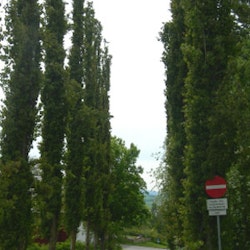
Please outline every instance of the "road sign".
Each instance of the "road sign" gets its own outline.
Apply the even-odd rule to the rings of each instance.
[[[227,210],[209,210],[209,216],[219,216],[226,215],[227,211],[226,213]]]
[[[219,198],[223,197],[226,192],[227,188],[226,187],[226,183],[225,179],[219,176],[215,176],[213,179],[209,180],[207,180],[205,184],[205,188],[207,195],[211,197],[212,198]]]
[[[228,209],[228,205],[227,198],[221,198],[219,199],[208,199],[207,202],[207,209],[210,210],[224,210]]]

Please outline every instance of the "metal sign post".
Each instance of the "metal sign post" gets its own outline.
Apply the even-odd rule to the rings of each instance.
[[[218,239],[218,250],[221,250],[221,239],[220,224],[220,217],[221,216],[217,215],[217,225]]]
[[[228,203],[227,198],[222,198],[218,199],[208,199],[207,202],[207,208],[209,212],[209,216],[216,216],[217,220],[217,225],[218,243],[218,250],[220,250],[222,249],[221,244],[221,235],[220,220],[220,216],[226,215],[226,212],[228,207]]]

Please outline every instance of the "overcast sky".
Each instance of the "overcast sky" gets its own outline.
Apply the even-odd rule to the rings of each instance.
[[[164,66],[161,60],[163,49],[163,45],[158,39],[163,23],[170,20],[169,4],[169,0],[94,0],[93,5],[96,13],[96,17],[101,23],[103,27],[103,36],[109,43],[110,54],[113,56],[111,70],[111,90],[110,94],[111,114],[115,117],[111,120],[112,134],[121,138],[125,141],[128,147],[133,142],[141,152],[138,162],[144,169],[144,177],[148,184],[149,189],[153,188],[152,180],[149,174],[150,170],[155,168],[160,164],[156,160],[154,155],[162,151],[162,147],[166,136],[166,119],[164,107],[164,78]]]
[[[95,10],[97,19],[101,22],[103,29],[103,37],[109,42],[108,47],[112,57],[110,102],[111,108],[110,112],[113,117],[111,121],[112,130],[112,134],[124,140],[128,146],[133,142],[141,152],[137,163],[144,168],[144,176],[150,190],[153,186],[153,182],[154,178],[150,178],[150,170],[156,168],[159,164],[154,155],[164,151],[162,149],[166,134],[166,120],[164,106],[165,99],[164,94],[164,66],[161,60],[163,49],[163,45],[158,39],[163,23],[170,20],[169,3],[170,0],[93,0],[93,6]],[[5,3],[7,0],[0,0],[0,3]],[[72,1],[66,0],[65,4]]]

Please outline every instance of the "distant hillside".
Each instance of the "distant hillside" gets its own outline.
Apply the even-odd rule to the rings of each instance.
[[[144,195],[144,199],[147,206],[150,208],[152,207],[152,205],[154,202],[158,194],[158,192],[154,191],[147,191]]]

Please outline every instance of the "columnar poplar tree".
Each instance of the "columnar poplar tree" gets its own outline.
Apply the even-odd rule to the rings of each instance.
[[[183,191],[182,182],[184,178],[184,164],[183,160],[184,154],[184,147],[186,142],[186,138],[184,128],[183,98],[184,88],[184,79],[186,75],[186,66],[184,61],[183,54],[180,48],[185,38],[184,11],[179,0],[173,0],[171,3],[172,21],[165,24],[161,34],[161,40],[164,45],[163,61],[166,68],[166,102],[167,124],[167,130],[168,134],[166,144],[167,151],[166,160],[166,179],[163,183],[163,187],[167,193],[163,208],[166,212],[167,222],[166,220],[168,246],[174,249],[178,246],[177,245],[181,246],[182,223],[181,218],[181,198],[183,198]]]
[[[69,58],[70,84],[68,90],[71,96],[68,98],[70,105],[68,121],[66,174],[65,205],[65,216],[67,228],[71,233],[71,248],[74,249],[75,243],[76,233],[83,215],[87,223],[87,248],[89,248],[89,237],[90,231],[96,236],[96,242],[102,249],[106,249],[107,245],[106,238],[107,240],[109,217],[109,206],[108,202],[109,188],[110,146],[110,131],[109,98],[108,94],[110,86],[110,68],[111,60],[105,43],[103,46],[103,40],[101,34],[102,28],[98,20],[95,19],[95,14],[91,2],[84,6],[84,1],[80,0],[73,1],[73,26],[72,47]],[[83,214],[83,204],[85,209]]]
[[[185,82],[185,127],[187,143],[185,153],[185,169],[186,179],[184,183],[185,194],[184,201],[185,208],[184,215],[184,236],[185,246],[190,249],[215,249],[217,244],[214,238],[213,228],[216,227],[214,218],[207,216],[206,205],[206,197],[204,191],[204,184],[206,180],[217,174],[224,176],[227,170],[226,161],[216,156],[214,149],[211,145],[224,146],[219,139],[214,137],[215,128],[214,123],[219,117],[218,113],[214,111],[220,99],[217,95],[218,91],[222,85],[226,74],[229,56],[234,53],[234,37],[232,36],[233,24],[233,19],[231,15],[231,1],[206,1],[192,2],[183,0],[183,7],[185,11],[186,39],[182,47],[185,60],[187,64],[188,72]],[[217,165],[211,160],[214,156],[218,159]]]
[[[45,28],[44,35],[45,65],[45,77],[41,98],[43,106],[42,139],[40,150],[41,156],[42,177],[43,199],[42,215],[44,229],[49,230],[46,232],[49,237],[49,250],[55,250],[56,247],[57,234],[61,209],[62,199],[61,194],[62,190],[62,157],[64,144],[66,104],[65,101],[65,77],[64,66],[65,52],[63,46],[64,37],[66,30],[66,23],[64,15],[65,10],[63,0],[47,0],[45,3]]]
[[[72,47],[69,58],[70,84],[69,89],[70,89],[68,98],[70,103],[67,134],[67,150],[66,171],[65,194],[65,216],[66,226],[71,236],[71,250],[75,249],[76,236],[83,214],[83,177],[84,139],[83,135],[84,121],[83,107],[84,103],[83,94],[83,36],[84,28],[83,30],[84,0],[75,0],[73,3],[73,26]]]
[[[99,22],[95,18],[92,4],[89,2],[85,9],[84,30],[84,40],[83,44],[84,50],[84,79],[85,127],[84,133],[85,155],[85,164],[86,168],[85,175],[86,180],[85,197],[85,218],[87,226],[87,249],[89,249],[89,234],[91,230],[94,234],[96,239],[96,248],[99,243],[98,238],[101,238],[101,248],[104,249],[104,232],[107,228],[107,221],[109,217],[107,210],[108,206],[104,203],[108,201],[108,187],[105,185],[108,184],[109,166],[110,129],[109,118],[110,120],[109,109],[109,100],[108,93],[109,89],[110,65],[110,57],[106,48],[104,50],[101,48],[102,42],[102,38],[101,34],[102,28]]]
[[[85,90],[84,99],[86,107],[85,116],[86,117],[85,124],[84,138],[85,144],[85,150],[86,154],[84,163],[86,167],[85,178],[86,178],[85,185],[85,214],[84,219],[86,222],[86,249],[89,250],[90,238],[90,231],[94,232],[94,227],[95,223],[98,223],[98,211],[101,205],[100,202],[100,198],[98,194],[99,186],[97,171],[98,166],[97,165],[97,116],[98,114],[97,109],[98,85],[97,81],[99,66],[99,54],[101,41],[100,32],[100,25],[94,17],[94,12],[92,5],[88,4],[85,8],[84,31],[84,78]]]
[[[109,239],[111,235],[109,231],[110,217],[109,203],[110,189],[110,176],[111,158],[110,154],[111,140],[110,130],[111,128],[110,124],[109,101],[110,79],[110,75],[111,57],[109,53],[108,49],[104,43],[104,50],[101,51],[100,72],[98,83],[99,87],[98,108],[98,130],[97,137],[99,149],[98,148],[97,163],[100,180],[100,195],[101,203],[99,223],[96,227],[96,233],[100,242],[100,249],[104,250],[107,249],[112,249],[112,243]]]
[[[234,136],[234,161],[231,162],[231,167],[227,174],[228,197],[229,205],[228,214],[225,219],[226,223],[221,226],[227,227],[223,234],[222,240],[224,249],[249,249],[250,245],[249,233],[250,227],[250,218],[249,214],[250,204],[250,199],[249,195],[250,189],[250,176],[249,165],[250,161],[249,156],[249,149],[250,139],[249,135],[250,109],[250,88],[249,84],[250,78],[249,70],[250,54],[250,44],[248,38],[238,44],[239,51],[237,56],[232,59],[230,67],[230,78],[228,78],[229,86],[225,86],[222,90],[224,93],[224,105],[227,109],[224,108],[223,114],[231,117],[231,124],[233,124]]]
[[[249,235],[250,221],[249,216],[250,202],[248,193],[250,192],[249,179],[250,181],[249,160],[249,128],[248,130],[250,114],[249,110],[250,101],[249,97],[250,93],[249,83],[250,79],[249,68],[250,52],[249,33],[250,21],[249,23],[250,6],[248,1],[234,1],[232,11],[237,21],[235,21],[235,32],[238,37],[237,50],[237,54],[231,58],[228,69],[227,82],[221,90],[223,94],[223,101],[219,108],[223,111],[221,117],[227,117],[227,123],[230,116],[230,135],[233,134],[233,141],[232,143],[234,159],[230,163],[230,169],[227,174],[229,206],[228,214],[224,220],[226,223],[221,226],[227,227],[222,237],[223,247],[226,249],[249,249],[250,245],[250,241],[247,235]]]
[[[41,74],[40,69],[40,50],[39,33],[40,13],[37,1],[33,0],[12,0],[8,2],[6,18],[6,37],[8,44],[5,48],[6,55],[5,59],[6,65],[4,76],[5,80],[1,83],[5,93],[4,107],[2,111],[2,131],[1,135],[0,194],[0,249],[17,249],[21,250],[26,249],[31,235],[31,190],[32,178],[28,156],[34,137],[34,133],[35,121],[37,110],[36,106],[40,85]]]
[[[235,57],[236,50],[236,41],[242,33],[242,27],[247,27],[244,22],[236,27],[238,23],[246,18],[243,14],[247,11],[245,2],[238,3],[230,1],[204,1],[192,2],[184,0],[176,1],[172,0],[171,8],[173,15],[172,22],[166,24],[162,36],[162,40],[165,45],[165,54],[163,58],[167,69],[166,93],[167,99],[166,106],[168,118],[167,161],[167,195],[168,213],[171,214],[174,210],[180,212],[182,234],[180,236],[177,229],[170,238],[171,249],[175,249],[179,239],[182,238],[184,246],[189,249],[215,249],[216,240],[212,231],[216,226],[213,219],[207,215],[204,188],[205,180],[217,174],[225,177],[231,165],[235,160],[235,143],[237,136],[237,124],[225,104],[231,102],[229,97],[235,90],[227,85],[231,84],[232,75],[228,72],[230,59]],[[170,192],[178,186],[180,193],[171,200],[176,202],[168,203],[176,192]],[[180,188],[180,181],[181,177],[184,181],[184,189]],[[181,197],[183,204],[179,204],[177,197]],[[225,90],[230,92],[225,96]],[[184,124],[185,132],[181,129]],[[182,156],[183,162],[179,161]],[[237,22],[233,19],[238,18]],[[184,111],[184,117],[181,112]]]

